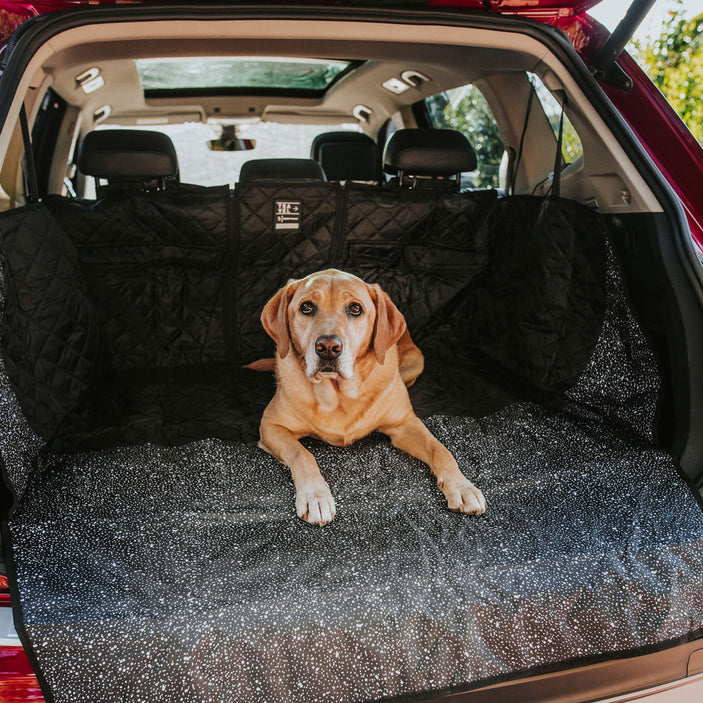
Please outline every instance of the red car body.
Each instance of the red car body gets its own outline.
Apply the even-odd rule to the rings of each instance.
[[[638,139],[680,201],[687,219],[693,242],[699,255],[703,254],[703,199],[700,195],[699,183],[703,180],[703,149],[658,89],[629,55],[624,51],[618,59],[618,64],[633,84],[629,90],[618,89],[601,79],[601,87]],[[424,6],[416,6],[418,16],[430,9],[446,9],[522,16],[554,26],[565,33],[586,66],[592,66],[610,33],[586,12],[600,0],[438,0],[432,0]],[[40,688],[27,657],[20,646],[0,646],[0,699],[1,703],[43,701]],[[28,19],[44,13],[97,4],[113,5],[125,0],[76,0],[24,2],[13,2],[2,0],[0,4],[0,50],[6,46],[13,31]],[[0,608],[11,608],[7,578],[0,576]],[[156,3],[160,0],[144,0],[143,4]]]

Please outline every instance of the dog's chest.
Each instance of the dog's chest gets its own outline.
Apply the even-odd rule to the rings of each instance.
[[[321,421],[315,429],[315,432],[310,435],[331,445],[336,446],[347,446],[364,437],[371,433],[375,428],[371,427],[367,424],[355,423],[354,425],[343,428],[335,425],[334,422],[325,423]]]
[[[345,388],[345,393],[341,393],[330,380],[314,385],[314,421],[315,433],[318,438],[335,446],[346,446],[367,435],[380,425],[380,413],[382,409],[379,403],[367,397],[359,397],[357,390],[353,388]]]

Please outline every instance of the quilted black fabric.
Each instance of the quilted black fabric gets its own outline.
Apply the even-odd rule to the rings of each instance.
[[[574,384],[588,360],[599,335],[605,308],[605,254],[606,234],[602,220],[596,213],[573,201],[512,197],[499,201],[489,266],[456,311],[453,321],[472,320],[472,331],[464,338],[470,347],[539,389],[563,390]]]
[[[46,438],[52,437],[60,424],[68,415],[90,402],[100,380],[110,368],[105,340],[95,307],[89,295],[75,248],[43,206],[36,205],[0,215],[0,261],[3,267],[6,291],[6,306],[0,337],[8,375],[12,382],[23,411],[34,429]]]
[[[236,317],[239,358],[246,364],[259,358],[273,356],[273,344],[261,327],[260,316],[264,303],[290,279],[300,278],[330,266],[335,231],[343,214],[343,193],[338,183],[318,183],[314,182],[282,183],[269,181],[236,187],[236,197],[238,232],[238,257],[235,275],[236,279],[237,301],[232,315]]]
[[[411,190],[395,187],[384,188],[351,184],[349,190],[344,239],[339,256],[335,263],[336,267],[353,273],[370,283],[379,283],[403,313],[413,334],[418,334],[423,326],[438,315],[488,264],[497,198],[495,191],[489,191],[461,194],[443,190]]]
[[[577,381],[591,356],[602,326],[605,311],[606,233],[602,219],[586,207],[570,201],[516,197],[498,201],[492,221],[493,229],[486,266],[446,307],[446,314],[432,317],[432,322],[418,332],[417,342],[430,360],[423,385],[447,369],[456,380],[446,399],[467,397],[481,398],[482,406],[473,408],[474,415],[494,410],[513,400],[530,399],[552,406],[560,404],[562,393]],[[445,340],[455,340],[451,348]]]
[[[232,295],[227,276],[232,259],[229,191],[227,187],[202,188],[180,186],[148,195],[126,191],[112,192],[97,201],[73,201],[53,196],[47,199],[47,206],[77,249],[81,268],[100,316],[100,323],[108,339],[113,369],[146,369],[223,362],[227,358],[225,300]]]
[[[45,204],[56,219],[51,236],[72,246],[73,267],[92,315],[92,336],[109,358],[90,379],[92,392],[39,417],[25,404],[36,429],[58,449],[154,441],[171,444],[213,435],[225,439],[255,439],[259,418],[272,393],[270,378],[243,373],[241,365],[274,353],[258,318],[267,299],[286,281],[333,265],[383,286],[405,315],[411,332],[426,354],[426,371],[411,394],[420,415],[443,411],[481,416],[517,399],[533,399],[555,406],[584,368],[600,331],[604,311],[605,228],[595,212],[571,202],[528,198],[498,199],[494,191],[457,193],[448,188],[406,189],[355,184],[268,182],[239,187],[232,196],[227,188],[176,187],[159,193],[112,192],[97,201],[74,201],[51,196]],[[41,300],[46,291],[25,284],[21,270],[10,278]],[[16,214],[23,227],[33,228],[35,219]],[[8,300],[9,320],[18,314],[12,295]],[[27,394],[26,385],[17,387],[21,399]]]

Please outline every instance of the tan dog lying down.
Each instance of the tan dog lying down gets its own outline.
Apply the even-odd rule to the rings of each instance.
[[[411,339],[404,318],[385,292],[377,285],[369,285],[352,275],[331,268],[288,283],[264,306],[261,318],[264,328],[277,344],[275,363],[278,390],[262,416],[259,445],[290,468],[295,486],[297,515],[308,523],[323,525],[335,518],[335,501],[314,457],[298,440],[309,435],[336,446],[348,445],[376,430],[387,434],[395,446],[428,464],[452,510],[473,514],[484,513],[486,505],[483,495],[461,472],[452,454],[433,436],[413,411],[407,390],[423,370],[424,358]],[[266,361],[253,363],[249,368],[264,369]]]

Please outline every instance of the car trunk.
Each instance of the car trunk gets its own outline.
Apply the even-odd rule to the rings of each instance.
[[[389,187],[281,182],[227,189],[175,187],[157,194],[112,193],[92,203],[55,198],[2,215],[4,289],[3,458],[17,501],[10,527],[23,626],[47,689],[57,700],[110,699],[364,700],[438,690],[455,690],[623,653],[644,652],[699,636],[703,618],[698,593],[703,582],[703,520],[698,500],[680,477],[673,459],[653,443],[660,384],[656,360],[628,302],[607,222],[591,210],[570,201]],[[257,419],[273,391],[273,379],[240,366],[273,351],[256,319],[265,301],[288,278],[336,265],[382,285],[397,302],[427,359],[426,371],[411,392],[417,411],[487,496],[488,512],[480,518],[450,513],[425,467],[375,435],[344,449],[308,441],[337,499],[338,517],[322,530],[296,519],[289,471],[256,446]],[[277,230],[272,203],[295,201],[303,214],[296,230]]]
[[[702,320],[685,310],[671,247],[673,218],[662,211],[604,215],[583,204],[554,196],[500,195],[491,189],[462,192],[442,181],[423,188],[287,181],[207,188],[175,184],[153,194],[116,189],[88,202],[57,196],[0,214],[1,305],[0,458],[13,505],[3,532],[18,628],[48,700],[227,700],[346,701],[425,697],[621,657],[655,652],[703,635],[703,515],[692,469],[685,476],[671,447],[679,440],[686,371],[675,366]],[[426,356],[426,370],[410,391],[416,411],[487,497],[488,511],[479,517],[450,513],[427,468],[376,434],[342,449],[307,440],[337,501],[337,518],[322,529],[297,519],[290,471],[256,446],[259,416],[274,392],[274,378],[242,367],[274,352],[258,320],[263,305],[286,280],[329,267],[344,269],[384,288],[405,315],[413,338]],[[300,213],[283,227],[277,212]]]

